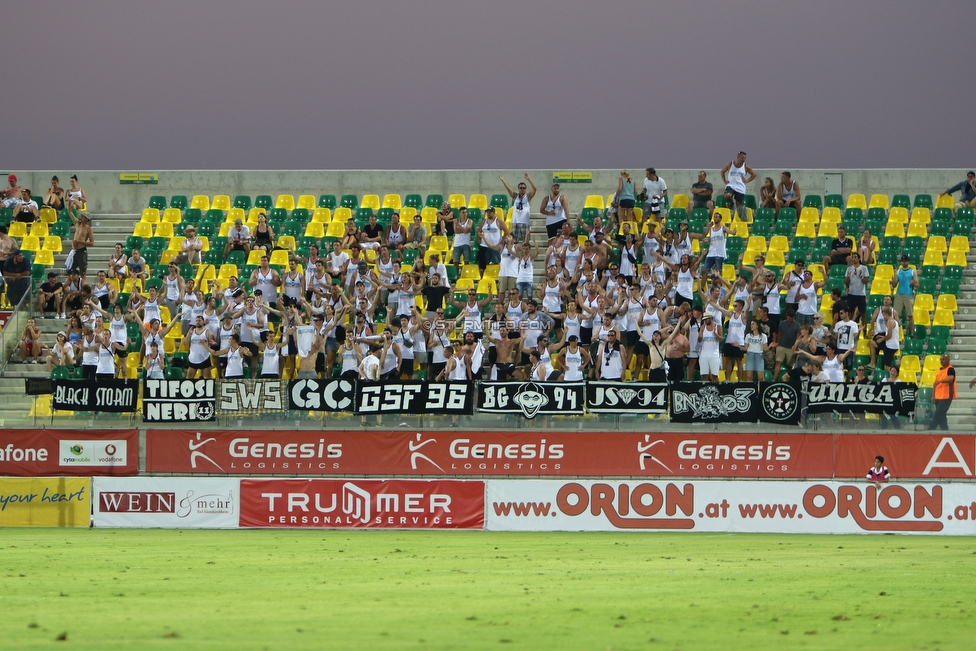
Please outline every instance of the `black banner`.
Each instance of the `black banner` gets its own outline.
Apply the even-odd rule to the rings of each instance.
[[[914,383],[864,383],[860,384],[842,383],[810,383],[808,397],[808,413],[842,412],[898,414],[908,416],[915,408],[915,395],[917,387]]]
[[[757,385],[750,383],[716,383],[682,382],[672,385],[671,396],[671,421],[679,423],[706,422],[756,422],[759,417],[759,399]]]
[[[105,380],[87,379],[71,380],[59,379],[53,381],[52,408],[58,410],[124,413],[135,412],[139,391],[139,380]]]
[[[668,384],[662,383],[630,382],[626,383],[614,382],[588,381],[586,385],[586,410],[591,413],[604,414],[632,413],[637,414],[663,414],[668,412]]]
[[[201,422],[214,420],[216,412],[216,379],[160,380],[156,379],[145,379],[143,386],[143,422]]]
[[[540,414],[582,414],[585,403],[586,391],[584,382],[481,382],[478,386],[478,410],[483,412],[523,414],[528,419]],[[621,387],[628,386],[621,383]]]
[[[52,380],[48,378],[25,378],[25,395],[51,395],[54,389]]]
[[[762,422],[787,425],[799,425],[801,413],[801,390],[799,381],[795,380],[790,382],[760,382],[760,399],[759,420]]]
[[[258,415],[273,412],[284,412],[286,402],[285,398],[286,382],[278,379],[258,379],[252,380],[240,379],[220,380],[218,385],[217,410],[219,415]]]
[[[465,382],[394,381],[377,383],[357,382],[355,412],[362,415],[375,414],[460,414],[467,415],[473,413],[474,382]]]
[[[350,412],[354,410],[356,395],[355,388],[356,382],[352,380],[337,379],[331,380],[307,379],[291,380],[288,385],[288,408],[292,410],[309,411],[341,411]]]

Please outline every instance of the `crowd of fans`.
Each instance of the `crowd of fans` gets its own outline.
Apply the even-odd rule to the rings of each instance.
[[[226,377],[357,377],[370,380],[418,377],[417,370],[429,379],[642,380],[674,382],[699,377],[707,381],[807,375],[817,381],[865,381],[876,364],[891,369],[900,347],[901,313],[911,316],[919,275],[905,255],[893,279],[894,293],[872,312],[865,301],[866,263],[874,263],[874,243],[869,233],[857,241],[841,228],[822,266],[844,265],[844,290],[832,289],[830,309],[821,309],[820,295],[825,285],[801,258],[777,273],[766,267],[764,257],[729,256],[727,246],[745,212],[746,184],[757,178],[742,152],[721,169],[724,202],[732,212],[715,210],[714,189],[703,170],[691,188],[688,209],[705,208],[709,219],[701,230],[692,230],[687,219],[669,219],[667,183],[650,167],[640,185],[624,169],[607,211],[586,222],[556,184],[533,205],[538,189],[527,173],[515,189],[499,177],[513,205],[510,217],[490,206],[478,223],[445,201],[433,224],[416,215],[405,225],[396,211],[386,227],[373,217],[361,228],[352,219],[326,252],[312,245],[305,256],[290,250],[286,268],[269,264],[279,235],[262,213],[253,229],[237,219],[229,229],[223,253],[261,251],[260,264],[246,277],[233,275],[208,281],[198,274],[204,249],[194,226],[186,226],[178,257],[158,277],[137,248],[128,253],[120,242],[96,274],[89,274],[87,250],[95,239],[84,206],[87,197],[74,176],[66,193],[54,178],[43,204],[69,212],[74,228],[65,281],[53,270],[36,289],[37,311],[44,318],[68,319],[46,359],[50,369],[80,365],[84,376],[124,375],[127,355],[137,355],[147,376]],[[0,231],[0,253],[8,296],[29,290],[31,267],[12,239]],[[777,210],[802,206],[801,189],[786,171],[776,186],[768,177],[760,190],[760,205]],[[2,203],[23,221],[37,220],[38,205],[12,175]],[[32,319],[23,333],[20,350],[24,361],[36,363],[44,357],[36,322]],[[459,288],[447,265],[478,265],[480,286]],[[862,332],[870,339],[871,363],[854,366],[854,352]],[[546,218],[546,241],[531,232],[532,207]],[[976,194],[971,173],[967,182],[948,190]],[[446,238],[447,250],[431,248],[434,237]],[[136,280],[130,292],[119,292],[128,280]]]

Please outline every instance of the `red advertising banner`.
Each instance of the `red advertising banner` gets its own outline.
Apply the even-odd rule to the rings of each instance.
[[[904,434],[842,434],[834,436],[835,458],[834,473],[837,478],[864,478],[873,463],[876,455],[883,456],[894,480],[911,479],[973,478],[976,471],[976,435]]]
[[[118,476],[135,475],[138,471],[138,431],[134,429],[118,430],[60,430],[38,429],[7,429],[0,432],[0,475],[31,476],[55,476],[62,475],[85,476],[112,475]]]
[[[241,504],[240,527],[429,529],[483,529],[485,483],[481,481],[437,480],[307,480],[241,479],[240,500]]]
[[[826,478],[832,474],[832,446],[829,434],[734,434],[660,433],[464,432],[397,432],[157,430],[147,430],[147,471],[159,473],[356,475],[493,476],[665,476],[775,478]]]

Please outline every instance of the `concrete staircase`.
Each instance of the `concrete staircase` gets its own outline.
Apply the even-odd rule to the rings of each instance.
[[[955,316],[955,326],[951,332],[951,338],[948,349],[952,364],[957,374],[957,390],[958,398],[951,407],[948,416],[950,429],[959,430],[976,431],[976,388],[969,389],[969,381],[976,376],[976,264],[969,263],[961,287],[961,292],[957,301],[959,309]]]

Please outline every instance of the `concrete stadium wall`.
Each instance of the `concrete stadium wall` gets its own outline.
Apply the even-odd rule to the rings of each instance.
[[[261,194],[351,194],[417,193],[466,194],[482,193],[488,195],[505,192],[497,176],[503,175],[513,188],[526,170],[319,170],[187,170],[159,171],[158,185],[120,185],[119,173],[139,170],[67,171],[22,171],[13,169],[1,174],[15,173],[21,184],[42,195],[49,186],[51,176],[57,174],[65,187],[70,175],[76,172],[89,200],[89,210],[98,213],[138,213],[146,206],[151,195],[198,194],[256,195]],[[966,170],[934,169],[862,169],[858,170],[790,170],[804,193],[824,193],[825,173],[843,175],[843,193],[930,194],[937,194],[965,177]],[[593,174],[592,184],[563,184],[563,190],[569,199],[571,212],[578,212],[587,194],[606,195],[615,191],[619,170],[590,170]],[[697,181],[697,170],[675,170],[661,169],[657,172],[667,182],[671,193],[689,193],[691,184]],[[537,212],[542,198],[550,184],[553,170],[527,170],[539,187],[540,193],[532,209]],[[777,183],[782,170],[755,169],[759,178],[749,186],[749,192],[757,195],[763,178],[769,176]],[[706,170],[711,183],[720,191],[721,181],[718,170]],[[631,168],[631,173],[639,179],[643,178],[643,167]]]

